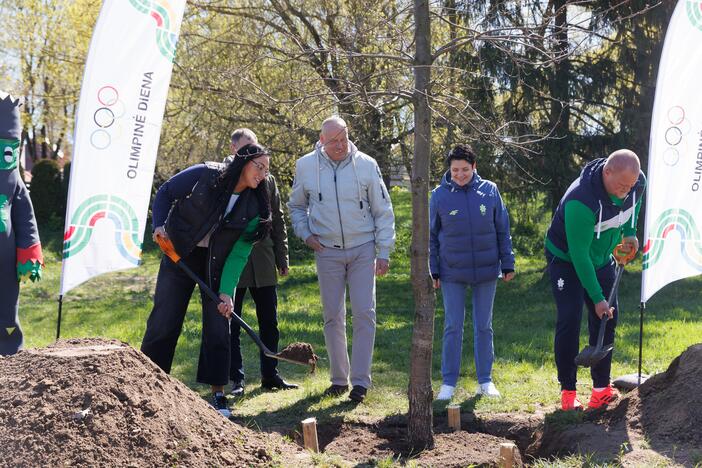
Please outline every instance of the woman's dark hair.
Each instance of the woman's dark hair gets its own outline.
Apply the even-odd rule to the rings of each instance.
[[[223,170],[219,178],[219,182],[226,189],[227,193],[232,193],[238,181],[245,166],[252,160],[261,156],[270,156],[270,152],[262,146],[257,144],[247,144],[238,150],[234,158]],[[259,222],[257,230],[247,239],[256,242],[266,237],[270,232],[272,223],[270,202],[265,179],[253,190],[258,202],[259,210]]]
[[[453,147],[447,154],[445,160],[446,160],[446,164],[449,168],[452,160],[463,160],[467,161],[470,165],[474,165],[476,162],[476,156],[471,146],[466,144],[460,144]]]

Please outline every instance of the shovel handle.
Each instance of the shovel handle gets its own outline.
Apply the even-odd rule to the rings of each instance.
[[[624,245],[620,242],[613,250],[613,255],[616,262],[620,265],[624,265],[631,261],[635,257],[637,252],[632,249],[629,251],[624,251]]]
[[[616,298],[619,285],[624,269],[624,265],[636,256],[636,251],[624,252],[622,249],[624,244],[619,244],[613,249],[613,254],[617,263],[615,270],[615,277],[608,300],[608,307],[612,307],[613,304]],[[597,350],[602,349],[606,323],[610,317],[605,313],[601,319],[598,336],[597,346]]]
[[[203,281],[181,260],[174,247],[171,240],[165,237],[157,235],[156,241],[163,252],[177,265],[194,281],[198,284],[199,288],[217,304],[222,302],[219,296]],[[237,315],[232,313],[230,320],[234,320],[239,326],[243,328],[261,350],[267,357],[276,358],[276,354],[269,350],[260,338],[246,322]]]
[[[156,241],[163,253],[167,255],[174,263],[178,263],[181,258],[177,253],[173,244],[171,240],[161,235],[157,234],[155,237]]]

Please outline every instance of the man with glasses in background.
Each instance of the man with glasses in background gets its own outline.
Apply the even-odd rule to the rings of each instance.
[[[385,275],[389,268],[389,255],[395,243],[394,217],[391,201],[376,161],[358,150],[348,138],[347,126],[344,120],[337,116],[326,119],[322,124],[320,136],[312,152],[298,159],[292,191],[288,205],[295,233],[315,252],[317,272],[323,309],[325,343],[330,360],[331,386],[325,391],[326,395],[339,396],[348,391],[349,378],[353,387],[349,395],[351,401],[362,402],[371,384],[371,369],[376,323],[375,300],[375,276]],[[345,295],[347,283],[351,302],[353,330],[352,354],[350,363],[347,348]]]

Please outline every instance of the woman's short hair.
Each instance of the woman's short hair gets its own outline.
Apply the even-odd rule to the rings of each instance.
[[[466,144],[460,144],[453,147],[447,154],[445,159],[446,161],[446,165],[450,166],[452,160],[463,160],[467,161],[470,165],[474,165],[476,162],[476,156],[471,146]]]

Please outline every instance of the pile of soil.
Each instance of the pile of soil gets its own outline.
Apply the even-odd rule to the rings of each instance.
[[[197,394],[180,382],[164,373],[140,352],[119,341],[84,339],[61,341],[47,348],[27,350],[10,357],[0,357],[0,465],[17,466],[252,466],[280,463],[284,465],[304,465],[307,455],[294,445],[284,443],[280,436],[253,431],[225,419]]]
[[[61,341],[47,348],[27,350],[10,357],[0,357],[0,466],[238,466],[311,466],[311,456],[298,445],[285,442],[279,434],[256,432],[224,418],[196,393],[163,372],[138,350],[115,340],[84,339]],[[498,465],[500,443],[516,442],[523,459],[558,457],[576,453],[588,454],[595,461],[614,461],[625,466],[658,465],[673,462],[692,467],[702,460],[702,394],[698,389],[702,378],[702,344],[691,347],[673,361],[665,373],[656,375],[609,408],[581,413],[521,414],[462,414],[460,432],[450,432],[445,415],[435,415],[435,449],[413,454],[407,442],[407,425],[405,416],[394,416],[370,424],[352,424],[340,421],[318,425],[320,449],[355,464],[372,463],[389,458],[404,461],[412,460],[420,466],[465,466],[471,464],[491,466]]]
[[[617,405],[606,409],[585,412],[580,424],[565,424],[561,421],[547,422],[528,451],[530,455],[542,457],[559,456],[571,453],[592,453],[600,460],[618,459],[622,464],[636,466],[660,463],[670,461],[692,467],[702,461],[702,395],[699,388],[702,381],[702,343],[690,347],[673,361],[665,372],[652,377],[622,398]]]
[[[418,453],[413,452],[407,441],[407,422],[405,416],[393,416],[373,424],[348,423],[328,424],[318,427],[319,446],[326,454],[337,455],[353,464],[375,466],[380,461],[391,458],[402,463],[411,461],[422,467],[498,466],[500,461],[500,444],[513,442],[505,438],[477,432],[468,427],[472,417],[472,412],[462,416],[462,430],[454,433],[449,429],[445,415],[434,417],[435,448]],[[522,466],[521,456],[518,449],[515,453],[515,466]]]

